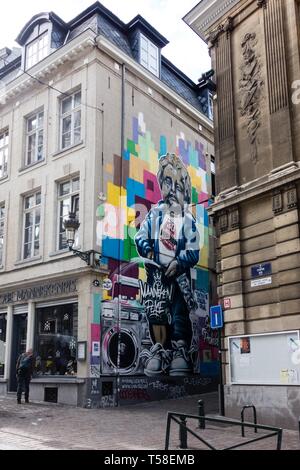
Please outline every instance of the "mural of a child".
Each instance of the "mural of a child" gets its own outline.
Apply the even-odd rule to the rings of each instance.
[[[200,239],[195,220],[189,209],[189,205],[191,201],[191,180],[187,170],[181,159],[176,154],[168,154],[161,157],[159,163],[158,180],[162,195],[162,200],[151,209],[136,236],[135,241],[139,255],[144,258],[147,275],[147,284],[141,284],[142,301],[146,311],[153,345],[145,365],[145,374],[149,377],[166,374],[177,376],[187,375],[192,372],[192,365],[189,354],[192,337],[192,327],[189,314],[193,307],[193,296],[191,290],[191,283],[190,270],[198,263],[200,254]]]

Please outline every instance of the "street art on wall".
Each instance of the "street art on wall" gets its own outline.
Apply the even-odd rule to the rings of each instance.
[[[175,153],[168,153],[168,142],[165,136],[160,136],[160,147],[158,151],[144,121],[144,116],[140,113],[139,118],[133,118],[133,139],[128,141],[123,157],[114,156],[114,165],[107,165],[104,171],[110,176],[107,185],[107,199],[105,204],[100,204],[98,210],[97,240],[102,249],[102,262],[108,268],[113,286],[111,292],[104,291],[101,304],[100,337],[100,357],[92,355],[93,370],[100,364],[101,374],[144,375],[149,377],[184,376],[202,372],[203,364],[206,373],[210,373],[209,363],[215,363],[218,355],[214,353],[214,345],[207,343],[202,334],[205,326],[209,308],[209,284],[208,261],[209,226],[207,212],[209,178],[203,144],[197,141],[193,143],[186,141],[184,134],[177,136]],[[96,329],[94,324],[91,332],[94,343],[96,340]]]

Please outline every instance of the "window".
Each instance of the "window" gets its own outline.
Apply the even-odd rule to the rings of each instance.
[[[25,161],[26,166],[36,163],[44,159],[44,155],[43,142],[43,138],[44,112],[39,112],[29,117],[26,121],[26,163]]]
[[[0,266],[1,266],[3,262],[4,244],[4,235],[5,217],[5,207],[4,205],[0,205]]]
[[[7,325],[6,313],[0,313],[0,377],[4,377],[5,367],[5,359],[6,339],[6,323]]]
[[[215,165],[215,160],[213,156],[211,154],[211,174],[212,192],[212,197],[216,197],[216,179],[215,172],[216,174]]]
[[[151,72],[155,75],[159,77],[159,51],[157,46],[156,46],[144,36],[141,33],[140,40],[140,63]]]
[[[67,148],[80,142],[81,140],[81,91],[77,91],[77,92],[69,96],[61,101],[61,140],[60,144],[62,149]]]
[[[58,193],[58,212],[59,216],[58,227],[58,250],[63,250],[68,248],[65,233],[63,222],[68,217],[70,211],[76,214],[76,217],[79,221],[79,188],[80,182],[79,177],[78,177],[65,181],[59,184]],[[79,245],[78,244],[78,238],[75,241],[75,246]],[[75,235],[78,237],[78,233]]]
[[[23,259],[27,259],[32,258],[39,255],[40,245],[40,230],[41,208],[41,192],[36,193],[24,198],[24,226],[23,249]]]
[[[27,69],[33,66],[43,59],[48,55],[48,32],[46,32],[35,40],[26,46],[26,69]]]
[[[213,107],[214,109],[213,100],[213,96],[210,92],[208,95],[208,115],[209,119],[213,120],[214,116]]]
[[[6,177],[8,172],[8,153],[9,137],[9,133],[10,132],[6,131],[4,133],[0,133],[0,179]]]
[[[35,372],[38,376],[43,375],[55,375],[72,376],[77,374],[77,364],[76,360],[77,354],[78,307],[78,304],[73,304],[69,304],[40,308],[37,309],[37,327],[36,336],[37,340],[36,349],[36,365]]]

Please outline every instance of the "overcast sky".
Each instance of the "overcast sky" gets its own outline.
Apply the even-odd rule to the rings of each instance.
[[[201,74],[211,68],[210,61],[206,45],[183,21],[182,17],[198,4],[199,0],[102,0],[102,4],[109,9],[125,23],[129,22],[135,15],[140,14],[154,27],[169,40],[170,44],[163,49],[163,54],[181,70],[196,82],[200,78]],[[7,0],[3,6],[0,18],[0,48],[16,46],[15,39],[25,24],[37,13],[53,11],[65,21],[69,21],[92,4],[94,0],[29,0],[25,2],[18,0]]]

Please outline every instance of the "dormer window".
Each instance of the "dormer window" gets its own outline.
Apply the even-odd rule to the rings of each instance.
[[[39,62],[47,56],[49,52],[49,48],[48,31],[46,31],[46,32],[30,43],[26,46],[26,69],[30,68]]]
[[[158,47],[154,44],[142,34],[140,34],[140,62],[142,66],[143,66],[159,78],[159,51]]]

